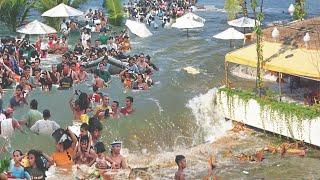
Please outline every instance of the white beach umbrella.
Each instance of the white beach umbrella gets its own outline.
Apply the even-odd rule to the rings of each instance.
[[[62,3],[45,12],[40,16],[51,17],[66,17],[81,16],[85,14],[81,11],[69,6],[64,4],[65,3]]]
[[[224,31],[213,36],[214,38],[227,40],[238,39],[243,39],[245,38],[244,34],[238,31],[233,28],[228,28],[228,29]]]
[[[255,26],[255,20],[247,17],[242,17],[237,19],[229,21],[228,20],[228,24],[231,26],[238,27],[246,28],[253,27]]]
[[[129,29],[132,33],[138,36],[143,38],[147,37],[152,36],[152,34],[146,26],[146,25],[140,22],[135,21],[131,20],[126,20],[126,23],[125,24]]]
[[[36,34],[40,35],[43,34],[47,34],[56,33],[57,31],[53,28],[36,20],[32,21],[32,22],[25,25],[17,29],[17,32],[24,34],[31,34],[29,35]]]
[[[243,39],[245,38],[244,34],[238,31],[233,28],[228,28],[228,29],[224,31],[213,36],[214,38],[226,40],[230,40],[230,47],[231,45],[231,40],[236,39]]]
[[[184,15],[180,17],[182,18],[193,19],[195,21],[202,22],[200,23],[205,23],[205,19],[191,12],[189,12]]]
[[[205,19],[202,18],[192,13],[188,13],[179,18],[177,18],[175,23],[173,23],[171,27],[177,28],[180,29],[187,29],[187,36],[188,34],[188,29],[199,28],[203,27],[204,25]]]

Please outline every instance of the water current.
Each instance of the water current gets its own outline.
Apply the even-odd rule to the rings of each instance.
[[[225,135],[227,129],[231,129],[231,123],[224,121],[214,109],[213,98],[217,87],[219,87],[224,74],[224,55],[231,50],[227,41],[211,39],[213,35],[228,28],[227,22],[227,16],[223,9],[224,0],[199,0],[198,4],[210,5],[212,11],[198,12],[196,13],[207,20],[204,29],[190,31],[190,37],[186,37],[186,32],[174,29],[151,29],[153,36],[143,39],[130,35],[133,48],[131,54],[142,52],[151,56],[153,62],[160,67],[160,71],[155,73],[153,78],[156,83],[151,89],[145,92],[125,92],[118,77],[113,77],[110,87],[102,91],[109,94],[111,100],[118,100],[123,106],[125,97],[129,95],[134,96],[134,106],[136,110],[133,115],[116,120],[107,120],[104,124],[102,139],[107,144],[116,138],[122,140],[129,163],[133,167],[155,166],[160,164],[161,169],[153,173],[154,179],[172,179],[175,169],[174,158],[175,154],[186,154],[188,163],[187,174],[192,179],[201,179],[206,173],[207,161],[205,156],[200,155],[202,151],[213,151],[208,144]],[[280,161],[275,158],[260,165],[244,164],[236,164],[232,162],[222,162],[226,166],[218,167],[217,174],[222,179],[254,179],[258,178],[275,179],[285,179],[282,174],[287,174],[289,178],[319,177],[319,160],[312,158],[299,159],[291,158]],[[85,84],[81,84],[68,91],[62,91],[54,90],[49,93],[44,93],[39,90],[31,93],[29,99],[36,98],[39,102],[39,110],[48,109],[52,110],[52,118],[63,127],[72,124],[72,115],[67,102],[71,97],[76,88],[88,92],[92,90]],[[54,141],[49,137],[40,136],[29,133],[25,135],[18,133],[11,139],[11,146],[26,151],[32,148],[40,149],[50,154],[54,149]],[[286,12],[291,1],[285,0],[266,0],[264,8],[266,23],[278,20],[287,20],[291,18]],[[247,137],[247,141],[243,141],[242,149],[246,149],[250,146],[254,147],[268,141],[273,138]],[[320,15],[320,0],[307,0],[307,9],[310,16]],[[90,7],[94,9],[101,8],[102,0],[92,0],[81,7],[84,11]],[[195,75],[189,74],[182,69],[188,65],[197,69],[201,72]],[[18,119],[23,117],[29,107],[25,107],[15,112],[14,116]],[[234,77],[238,84],[254,83]],[[7,103],[12,92],[8,91],[4,98]],[[243,168],[249,170],[251,174],[247,175],[242,173]],[[59,62],[59,59],[51,59],[47,64]],[[216,146],[223,149],[223,145],[218,142]],[[241,46],[242,42],[237,42],[237,46]],[[56,179],[58,175],[54,175],[52,179]],[[301,177],[301,173],[306,175]]]

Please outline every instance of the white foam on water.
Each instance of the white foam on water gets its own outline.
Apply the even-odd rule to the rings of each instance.
[[[150,98],[148,98],[148,100],[153,101],[157,106],[159,110],[159,112],[160,116],[163,111],[164,111],[163,108],[162,108],[160,103],[158,99]]]
[[[203,133],[205,142],[206,141],[210,141],[211,142],[224,135],[225,135],[226,131],[232,128],[232,124],[229,120],[228,122],[221,116],[216,108],[214,103],[218,89],[217,88],[213,88],[206,93],[205,94],[201,94],[195,97],[190,100],[189,101],[186,106],[191,109],[193,115],[194,115],[196,123],[200,128],[199,127],[199,132]]]

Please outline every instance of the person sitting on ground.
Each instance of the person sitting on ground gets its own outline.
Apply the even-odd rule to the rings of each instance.
[[[26,126],[29,128],[31,128],[35,123],[37,121],[41,119],[42,119],[42,113],[37,110],[38,108],[38,104],[37,100],[33,99],[32,101],[31,99],[30,105],[30,109],[27,113],[26,118]]]
[[[94,163],[97,156],[93,149],[92,150],[89,146],[89,140],[88,136],[84,136],[80,138],[80,142],[78,145],[77,151],[73,159],[76,165],[77,164],[84,164],[90,166],[92,166]]]
[[[45,173],[48,169],[50,166],[48,159],[50,159],[47,155],[39,151],[35,150],[30,150],[27,155],[28,155],[28,159],[29,161],[30,167],[26,168],[26,170],[29,174],[32,180],[44,180],[46,179],[46,175]]]
[[[9,107],[4,113],[5,117],[5,119],[2,118],[1,122],[0,120],[0,136],[5,137],[11,137],[13,135],[14,131],[14,130],[19,129],[23,134],[24,132],[21,126],[22,125],[26,122],[22,121],[24,120],[18,121],[14,119],[13,118],[13,114],[14,110],[13,109]]]
[[[50,162],[52,164],[54,164],[59,167],[69,167],[73,165],[72,157],[74,156],[76,148],[77,142],[77,138],[72,131],[68,129],[66,130],[65,130],[60,129],[56,131],[61,131],[62,133],[62,135],[59,140],[56,141],[55,150],[55,152],[51,155]],[[69,139],[70,136],[71,142]]]
[[[122,143],[121,141],[115,141],[110,144],[111,146],[111,154],[110,158],[114,163],[114,168],[117,169],[126,169],[127,167],[125,160],[125,158],[120,154]]]
[[[125,107],[122,107],[120,112],[124,115],[126,116],[133,113],[134,112],[133,103],[133,97],[129,96],[127,97],[126,98],[125,103]]]
[[[21,105],[28,104],[25,96],[26,96],[24,92],[23,91],[23,87],[21,85],[17,85],[14,93],[12,98],[10,100],[10,107],[14,109],[16,107],[23,106]]]
[[[186,160],[185,156],[181,155],[177,155],[175,159],[175,161],[178,167],[178,171],[175,174],[175,178],[173,179],[178,180],[185,180],[185,175],[183,171],[186,167]]]
[[[28,172],[26,172],[24,168],[21,164],[21,161],[23,157],[23,155],[22,151],[18,150],[14,150],[12,154],[13,158],[10,164],[9,171],[11,172],[11,176],[14,178],[19,179],[25,179],[30,180],[31,178]]]
[[[38,134],[43,134],[50,135],[56,130],[60,128],[60,126],[54,121],[48,119],[51,117],[50,111],[46,109],[46,110],[43,111],[43,119],[41,120],[36,121],[36,123],[29,129],[32,131]]]

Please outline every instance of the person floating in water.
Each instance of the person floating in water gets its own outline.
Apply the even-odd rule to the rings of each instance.
[[[173,179],[178,180],[185,180],[185,175],[183,170],[186,168],[186,160],[185,156],[181,155],[177,155],[175,158],[175,161],[178,167],[178,171],[175,174],[175,178]]]

